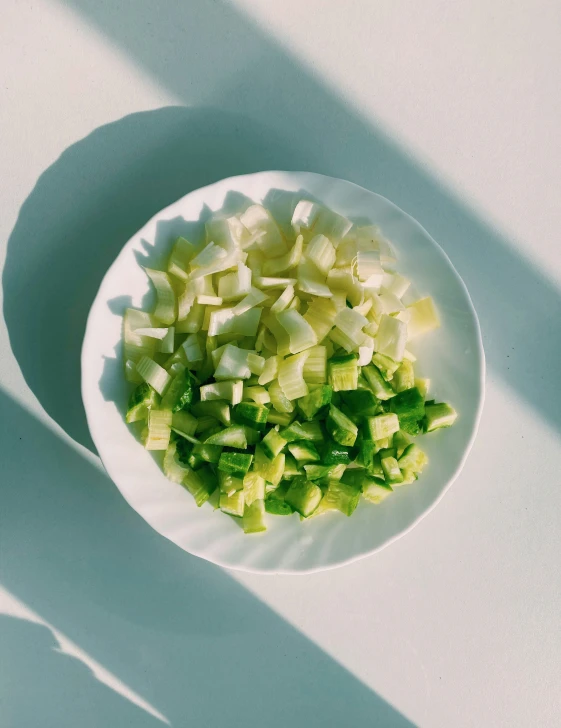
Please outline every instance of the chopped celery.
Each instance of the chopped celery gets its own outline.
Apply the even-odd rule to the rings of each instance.
[[[409,322],[407,326],[409,340],[441,326],[440,322],[433,299],[430,297],[426,297],[407,307],[407,309],[411,314]]]
[[[391,484],[399,484],[404,480],[397,460],[393,457],[383,457],[381,460],[381,465],[386,481]]]
[[[372,358],[372,362],[377,368],[387,382],[392,381],[394,374],[400,367],[400,363],[395,361],[389,357],[378,352],[376,352]]]
[[[157,300],[156,308],[153,315],[157,319],[163,323],[168,325],[174,323],[176,316],[176,308],[177,310],[175,290],[168,274],[164,272],[151,269],[145,267],[145,271],[150,278],[156,290]]]
[[[150,409],[158,404],[159,397],[153,388],[144,381],[136,387],[130,395],[126,417],[126,422],[130,424],[137,421],[147,419]]]
[[[393,379],[393,386],[398,393],[414,387],[415,385],[414,369],[411,361],[404,359],[400,366],[395,373]]]
[[[265,504],[263,499],[256,499],[250,504],[245,503],[243,517],[243,528],[245,534],[262,532],[266,530],[266,525],[264,521]]]
[[[358,431],[357,427],[346,415],[333,405],[331,404],[326,422],[327,429],[332,438],[338,443],[342,445],[354,445],[357,437]]]
[[[243,394],[243,383],[240,379],[235,381],[225,381],[202,386],[200,388],[200,395],[201,401],[214,400],[226,400],[235,405],[241,402]]]
[[[389,243],[373,224],[357,227],[344,217],[312,201],[300,200],[294,210],[291,228],[280,228],[267,209],[256,203],[237,215],[214,214],[205,224],[205,239],[193,245],[184,238],[175,239],[165,271],[145,269],[157,292],[154,314],[127,308],[123,321],[125,378],[136,386],[129,399],[126,422],[147,421],[141,437],[147,449],[165,451],[161,461],[165,476],[192,492],[198,506],[211,499],[213,507],[242,518],[246,534],[265,530],[264,512],[286,515],[297,509],[303,518],[337,509],[350,516],[361,495],[374,504],[383,501],[395,486],[416,481],[428,458],[408,437],[452,425],[457,414],[447,403],[425,402],[430,380],[416,379],[413,367],[416,357],[406,349],[407,341],[440,325],[430,297],[406,306],[401,300],[411,283],[395,271],[396,258]]]
[[[323,275],[327,275],[335,263],[336,255],[334,246],[325,235],[319,234],[312,238],[307,247],[305,255],[318,269]]]
[[[303,373],[304,379],[308,384],[318,383],[323,385],[326,381],[327,359],[327,351],[326,347],[321,345],[312,347],[308,351],[308,356],[304,365]]]
[[[336,357],[329,360],[329,382],[334,391],[339,391],[356,390],[358,385],[358,360],[355,354],[350,354]]]
[[[303,352],[286,358],[279,366],[278,381],[286,397],[290,400],[294,400],[307,395],[309,390],[307,385],[303,378],[303,370],[307,357],[307,352]]]
[[[388,437],[400,429],[400,423],[397,415],[393,413],[386,413],[367,418],[367,422],[370,434],[372,440],[377,441]]]
[[[286,397],[277,380],[274,380],[269,387],[269,394],[271,399],[271,403],[274,409],[275,410],[280,413],[290,413],[294,411],[294,403]]]
[[[259,431],[264,431],[267,421],[268,409],[266,406],[257,404],[252,402],[242,402],[233,407],[233,417],[235,421],[253,428]]]
[[[425,411],[425,428],[427,432],[431,432],[437,429],[449,427],[454,423],[457,417],[456,411],[447,403],[438,403],[427,405]]]
[[[298,354],[304,350],[314,346],[318,343],[315,332],[308,322],[296,310],[291,309],[279,312],[276,316],[279,323],[285,330],[289,337],[289,349],[291,354]]]
[[[165,410],[159,410],[151,409],[148,416],[148,426],[146,439],[144,444],[147,450],[166,450],[169,444],[171,434],[172,412]]]
[[[271,429],[263,439],[261,445],[266,455],[272,460],[282,451],[287,442],[285,438],[281,436],[277,430]]]
[[[387,383],[378,369],[372,364],[362,368],[362,373],[377,398],[381,400],[387,400],[395,396],[395,393],[391,386]]]
[[[307,517],[312,514],[319,504],[322,498],[322,492],[320,488],[313,483],[302,478],[295,478],[292,482],[285,496],[285,501],[295,510],[305,517]]]
[[[380,320],[379,327],[376,336],[376,347],[378,352],[387,356],[397,362],[401,362],[403,358],[407,339],[407,326],[404,322],[386,314],[383,314]]]
[[[229,474],[239,477],[244,475],[249,471],[253,457],[254,456],[248,453],[226,452],[222,452],[218,462],[218,469]]]
[[[227,402],[220,400],[208,400],[195,403],[192,407],[192,412],[198,417],[210,416],[216,419],[226,426],[231,425],[231,413],[230,408]]]
[[[187,268],[192,257],[193,257],[196,248],[185,238],[179,236],[176,240],[169,258],[168,267],[168,273],[172,274],[177,277],[183,280],[188,280]]]
[[[171,378],[165,369],[164,369],[151,359],[144,355],[136,365],[137,371],[144,381],[152,387],[157,393],[161,395],[164,393],[171,381]]]
[[[311,420],[327,405],[331,402],[332,395],[333,391],[331,386],[327,385],[322,385],[304,397],[297,400],[297,404],[299,409],[307,420]]]
[[[413,388],[403,391],[396,395],[390,402],[390,411],[398,415],[400,429],[411,435],[417,435],[421,430],[421,425],[425,415],[425,406],[423,398],[417,388]]]

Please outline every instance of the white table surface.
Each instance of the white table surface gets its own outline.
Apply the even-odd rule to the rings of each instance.
[[[523,727],[561,726],[561,93],[561,7],[556,0],[321,2],[250,0],[207,2],[131,0],[3,0],[0,6],[0,258],[3,266],[3,317],[0,323],[0,724],[4,727],[244,726]],[[79,398],[78,355],[86,313],[100,277],[124,241],[155,211],[193,188],[228,175],[268,168],[305,169],[347,178],[387,196],[418,219],[444,247],[467,284],[481,319],[488,366],[486,403],[477,442],[461,476],[437,508],[409,534],[381,553],[350,566],[313,576],[280,578],[229,573],[185,554],[152,531],[124,502],[92,453]]]

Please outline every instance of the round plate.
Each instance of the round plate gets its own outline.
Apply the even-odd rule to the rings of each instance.
[[[92,436],[105,468],[127,501],[153,528],[185,550],[222,566],[254,572],[298,573],[322,570],[345,564],[381,549],[413,527],[439,500],[461,470],[476,434],[484,397],[484,357],[478,320],[464,283],[441,248],[418,223],[386,199],[349,182],[316,174],[270,171],[227,179],[190,193],[156,215],[125,246],[105,276],[89,314],[82,354],[82,395]],[[122,315],[126,307],[151,305],[150,285],[140,264],[156,267],[162,264],[173,240],[180,235],[194,239],[202,232],[205,218],[218,209],[236,213],[248,199],[265,204],[284,226],[297,199],[310,196],[359,223],[374,222],[393,243],[398,255],[398,270],[413,281],[417,294],[433,296],[441,317],[442,327],[410,345],[417,357],[416,375],[430,378],[432,397],[453,404],[459,415],[454,427],[418,438],[431,462],[417,483],[399,488],[379,506],[362,501],[350,519],[335,511],[303,523],[296,514],[290,517],[269,516],[267,532],[246,536],[236,520],[214,511],[208,503],[198,509],[188,491],[166,479],[153,455],[144,449],[122,417],[130,386],[124,380],[122,361]]]

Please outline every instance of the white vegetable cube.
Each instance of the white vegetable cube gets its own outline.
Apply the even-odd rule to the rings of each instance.
[[[394,317],[385,314],[382,315],[376,337],[376,350],[380,353],[385,355],[397,362],[402,361],[404,355],[407,338],[407,325]]]
[[[411,314],[410,320],[408,325],[409,337],[411,339],[437,328],[440,326],[440,320],[432,297],[426,297],[407,307],[407,309]]]
[[[324,235],[319,234],[314,236],[308,245],[306,252],[306,257],[317,267],[319,271],[325,275],[333,268],[336,258],[335,249],[330,240]]]

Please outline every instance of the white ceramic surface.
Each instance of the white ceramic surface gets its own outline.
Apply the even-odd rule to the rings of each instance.
[[[386,199],[349,182],[311,173],[263,172],[224,180],[190,193],[156,215],[124,247],[103,280],[89,315],[82,354],[82,393],[91,433],[105,468],[128,502],[152,527],[185,550],[223,566],[254,572],[299,573],[320,570],[348,563],[384,547],[414,526],[439,500],[461,470],[475,436],[484,399],[484,357],[478,320],[465,285],[442,250],[418,223]],[[235,522],[206,506],[198,509],[189,493],[164,477],[154,457],[143,449],[124,421],[123,412],[129,388],[122,374],[121,326],[123,310],[129,306],[139,307],[150,302],[150,285],[138,261],[158,265],[179,233],[194,238],[211,210],[238,209],[243,196],[266,204],[283,224],[294,201],[307,194],[357,221],[370,221],[380,226],[398,252],[400,272],[413,279],[417,294],[434,296],[443,326],[410,346],[418,357],[416,372],[431,379],[431,393],[438,400],[450,401],[460,414],[454,428],[420,438],[431,462],[418,484],[397,489],[393,496],[377,507],[362,501],[351,519],[335,512],[304,524],[296,517],[270,517],[267,533],[246,536]]]

